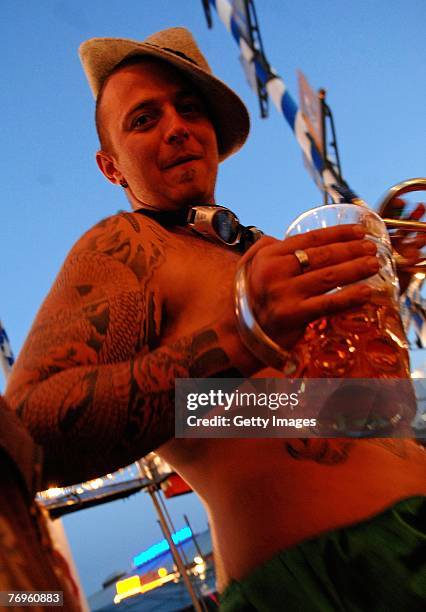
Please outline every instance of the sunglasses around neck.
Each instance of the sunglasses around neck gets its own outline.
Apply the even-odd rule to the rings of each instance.
[[[152,218],[165,227],[180,226],[187,226],[195,233],[209,240],[233,247],[240,252],[244,252],[265,234],[255,226],[245,226],[240,223],[238,218],[229,208],[213,205],[195,205],[179,211],[157,211],[149,209],[139,208],[136,212]]]

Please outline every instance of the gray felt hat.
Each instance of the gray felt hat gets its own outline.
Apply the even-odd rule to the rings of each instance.
[[[93,38],[82,43],[79,50],[79,55],[90,86],[95,97],[97,97],[103,83],[114,67],[126,58],[137,55],[156,57],[174,66],[194,83],[207,102],[216,131],[220,158],[222,160],[234,153],[245,143],[250,127],[249,116],[246,107],[237,95],[226,85],[214,76],[206,60],[189,31],[182,27],[175,27],[158,32],[141,41],[119,38]]]

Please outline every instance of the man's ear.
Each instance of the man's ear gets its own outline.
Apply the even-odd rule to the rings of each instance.
[[[113,156],[101,150],[96,153],[96,161],[100,170],[108,180],[114,184],[120,184],[123,179],[122,175],[116,166],[116,163]]]

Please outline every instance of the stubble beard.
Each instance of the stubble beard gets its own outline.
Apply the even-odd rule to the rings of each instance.
[[[191,182],[195,177],[196,172],[194,168],[187,168],[189,169],[185,169],[179,179],[179,184],[187,183]]]
[[[183,198],[182,199],[181,203],[186,206],[197,205],[203,205],[214,204],[214,186],[212,193],[207,193],[198,189],[196,185],[194,184],[193,194]],[[189,168],[184,170],[178,180],[178,184],[183,185],[192,183],[196,177],[196,169],[193,168]]]

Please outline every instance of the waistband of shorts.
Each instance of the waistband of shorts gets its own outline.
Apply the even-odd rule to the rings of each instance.
[[[280,551],[269,560],[259,566],[239,581],[233,580],[220,595],[221,609],[228,610],[238,609],[238,602],[244,600],[245,585],[251,585],[258,580],[262,580],[264,575],[270,571],[273,575],[277,570],[278,564],[287,559],[290,566],[299,551],[303,554],[305,548],[308,556],[312,553],[312,548],[317,542],[319,555],[329,541],[343,534],[366,528],[370,530],[382,531],[390,533],[398,540],[403,538],[414,546],[416,542],[422,541],[426,543],[426,534],[423,530],[426,523],[426,496],[414,496],[409,498],[402,499],[378,514],[368,518],[355,524],[322,533],[312,538],[305,540],[290,548]],[[243,609],[250,610],[249,606]]]

